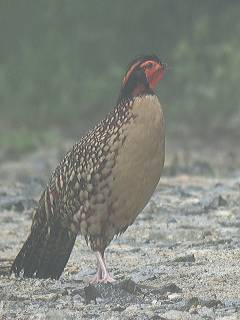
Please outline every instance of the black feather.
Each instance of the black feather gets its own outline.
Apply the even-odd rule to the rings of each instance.
[[[15,273],[17,276],[22,272],[24,277],[50,278],[57,279],[61,276],[65,266],[68,261],[76,238],[76,234],[74,234],[60,224],[59,221],[55,220],[49,225],[43,221],[37,224],[34,224],[30,234],[16,258],[11,268],[11,273]]]

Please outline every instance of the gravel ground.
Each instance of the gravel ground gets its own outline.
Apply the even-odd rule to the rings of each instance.
[[[167,161],[165,173],[155,193],[147,206],[134,223],[124,234],[113,241],[107,251],[107,260],[111,271],[118,281],[113,284],[88,285],[88,279],[95,271],[95,256],[79,236],[65,271],[59,281],[17,278],[8,275],[10,265],[27,236],[31,223],[32,212],[49,173],[63,152],[42,150],[31,155],[25,156],[16,161],[2,161],[0,171],[0,223],[1,227],[0,244],[0,319],[160,319],[194,319],[223,319],[227,320],[240,319],[240,184],[240,173],[229,154],[222,157],[220,151],[216,151],[214,160],[209,156],[210,150],[188,156],[176,153]],[[221,172],[221,166],[227,158],[228,164]]]

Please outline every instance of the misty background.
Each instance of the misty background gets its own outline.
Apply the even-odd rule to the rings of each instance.
[[[0,0],[0,7],[0,150],[20,152],[32,150],[41,145],[53,145],[65,139],[78,140],[81,135],[115,106],[122,78],[127,66],[132,59],[141,54],[156,53],[169,68],[157,91],[164,109],[167,125],[168,136],[198,137],[207,143],[209,139],[219,139],[223,136],[235,141],[240,135],[239,125],[240,119],[240,40],[240,1],[213,0],[209,1],[186,0],[110,1],[45,0],[37,1],[8,1]]]

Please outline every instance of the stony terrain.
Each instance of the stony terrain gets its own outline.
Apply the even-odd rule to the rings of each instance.
[[[8,275],[10,265],[26,237],[30,228],[33,209],[45,184],[49,173],[63,153],[58,150],[43,150],[10,161],[2,157],[0,171],[0,319],[153,319],[184,319],[223,319],[227,320],[240,319],[240,174],[238,156],[230,151],[223,153],[221,148],[192,151],[179,152],[173,145],[175,152],[169,152],[164,175],[154,195],[148,205],[129,229],[120,237],[115,239],[107,251],[107,259],[111,270],[117,280],[115,284],[88,285],[88,277],[95,272],[95,258],[81,237],[78,238],[69,262],[59,281],[16,278]]]

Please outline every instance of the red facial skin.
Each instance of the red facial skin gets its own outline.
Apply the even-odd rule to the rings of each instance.
[[[149,85],[152,90],[155,89],[158,83],[162,78],[164,74],[164,67],[160,64],[155,61],[154,61],[148,60],[150,61],[146,61],[139,66],[144,70],[144,71],[148,81]]]
[[[123,83],[122,86],[123,88],[126,84],[129,78],[134,71],[135,68],[139,66],[144,72],[147,79],[148,83],[150,89],[153,90],[155,89],[158,83],[162,78],[164,74],[164,64],[162,64],[153,60],[144,61],[144,62],[140,64],[139,65],[139,61],[136,61],[130,68],[127,72],[123,79]],[[132,90],[131,95],[132,97],[144,94],[145,93],[147,89],[146,85],[142,83],[138,83],[134,89]]]

